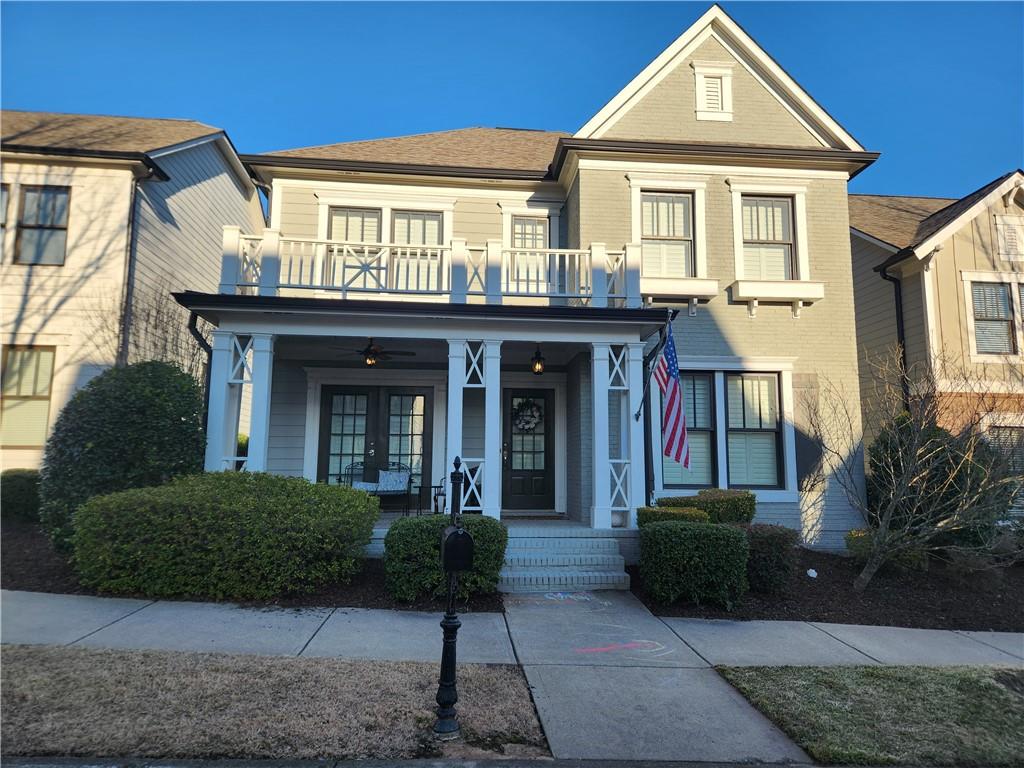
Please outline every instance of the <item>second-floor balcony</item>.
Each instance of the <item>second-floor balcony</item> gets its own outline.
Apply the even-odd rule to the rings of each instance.
[[[529,249],[505,247],[499,239],[475,245],[458,238],[441,245],[351,242],[283,237],[275,230],[265,230],[261,235],[242,235],[237,227],[225,227],[220,292],[263,295],[311,295],[342,298],[399,299],[461,303],[541,303],[603,307],[641,307],[639,274],[640,254],[638,246],[625,245],[618,250],[611,250],[597,242],[584,249]]]

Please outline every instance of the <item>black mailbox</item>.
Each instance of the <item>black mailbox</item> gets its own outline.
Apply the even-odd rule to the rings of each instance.
[[[441,559],[442,569],[448,573],[469,571],[473,568],[474,550],[474,543],[472,535],[464,527],[451,525],[443,529],[441,543]]]

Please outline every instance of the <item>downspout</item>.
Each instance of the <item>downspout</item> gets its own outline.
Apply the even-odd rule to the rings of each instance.
[[[900,348],[900,353],[902,370],[901,374],[901,390],[904,407],[909,411],[910,407],[910,396],[908,375],[909,371],[905,333],[901,279],[888,273],[888,265],[882,265],[878,270],[881,278],[893,284],[894,295],[897,341]]]
[[[150,166],[144,176],[133,176],[130,195],[126,237],[125,266],[118,339],[115,361],[117,367],[127,366],[132,319],[132,304],[134,296],[134,285],[136,262],[135,225],[138,189],[140,183],[158,176],[157,168]]]
[[[212,347],[198,329],[197,324],[198,316],[196,312],[191,311],[187,327],[190,333],[206,355],[206,361],[204,377],[204,387],[202,421],[204,432],[206,431],[208,424],[208,409],[210,393],[212,358]]]

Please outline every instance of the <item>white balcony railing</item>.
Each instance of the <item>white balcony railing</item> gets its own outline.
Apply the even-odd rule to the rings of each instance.
[[[638,255],[630,245],[620,252],[608,252],[602,244],[592,244],[588,249],[504,249],[500,241],[490,240],[481,248],[458,238],[438,246],[345,242],[281,237],[276,230],[266,230],[260,235],[242,235],[237,227],[225,227],[221,292],[266,295],[307,290],[345,298],[404,297],[464,303],[470,301],[505,303],[526,299],[547,299],[553,304],[640,307]]]

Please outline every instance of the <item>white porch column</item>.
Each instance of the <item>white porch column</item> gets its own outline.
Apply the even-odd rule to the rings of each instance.
[[[610,345],[606,343],[592,343],[592,386],[593,432],[592,438],[593,454],[593,489],[592,528],[612,528],[609,450],[610,437],[609,424],[609,400],[608,396],[609,376],[609,361]]]
[[[467,265],[469,256],[467,240],[463,238],[452,238],[451,243],[450,257],[451,261],[450,282],[450,303],[466,304],[468,274]]]
[[[237,290],[238,276],[239,278],[240,242],[241,230],[239,226],[225,225],[222,231],[222,255],[221,274],[219,288],[219,293],[226,294],[235,294]]]
[[[272,229],[264,229],[260,263],[259,296],[277,296],[280,282],[280,231]]]
[[[235,446],[228,450],[228,440],[231,424],[235,424],[234,432],[231,436],[233,440],[237,440],[237,424],[234,409],[230,407],[232,386],[229,381],[231,373],[234,353],[234,334],[216,329],[213,333],[207,416],[207,440],[204,467],[207,472],[221,471],[227,468],[224,460],[226,456],[234,456],[236,451]]]
[[[274,336],[267,334],[253,334],[252,339],[253,362],[252,367],[251,413],[248,453],[246,467],[249,472],[266,472],[269,437],[269,427],[271,404]]]
[[[500,239],[487,239],[486,245],[485,280],[486,304],[499,304],[503,303],[502,288],[503,257],[502,252],[503,244]]]
[[[646,506],[646,474],[644,424],[642,415],[644,375],[643,364],[644,346],[642,342],[628,343],[628,394],[629,412],[627,417],[629,437],[628,445],[630,506],[628,527],[636,528],[636,511],[638,507]],[[633,418],[638,412],[642,412],[640,420]]]
[[[604,243],[592,243],[590,247],[591,273],[591,306],[597,308],[604,308],[608,306],[608,277],[607,250]]]
[[[464,404],[463,390],[466,378],[466,339],[449,339],[447,395],[446,453],[441,482],[446,488],[446,509],[450,512],[452,495],[447,482],[450,474],[453,470],[453,459],[462,454],[462,440],[463,426],[462,415]]]
[[[500,519],[502,482],[502,426],[501,407],[500,340],[484,341],[485,423],[483,485],[483,514],[496,519]]]

